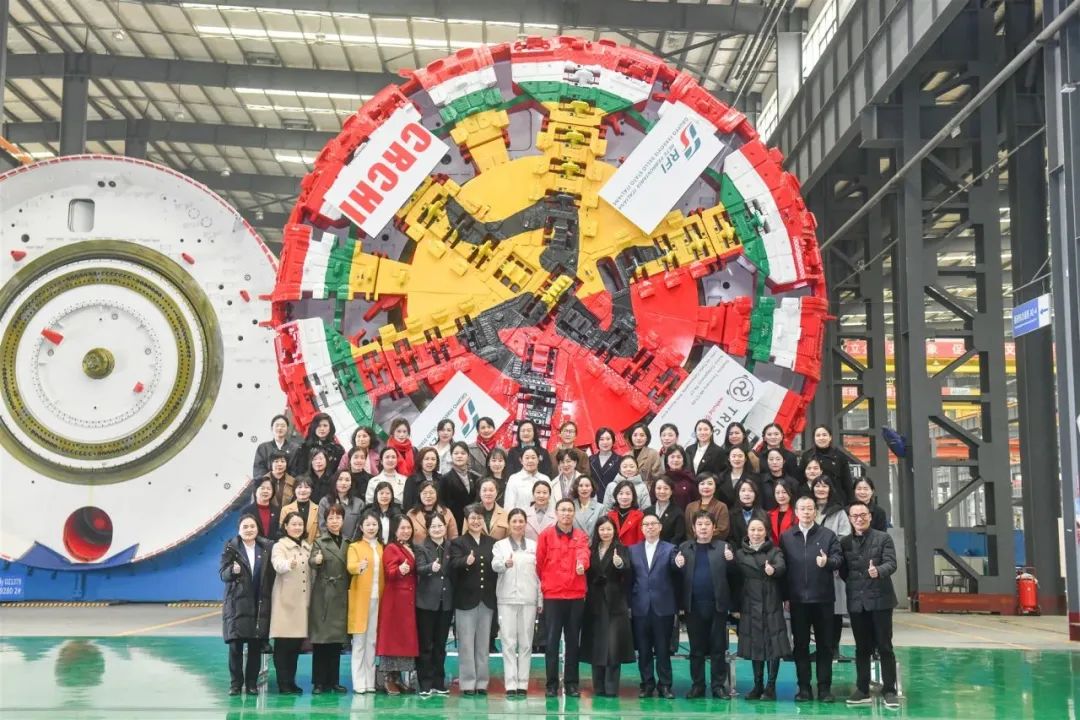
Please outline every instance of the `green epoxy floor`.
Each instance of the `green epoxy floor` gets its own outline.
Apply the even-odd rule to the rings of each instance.
[[[904,696],[901,710],[887,710],[880,704],[851,708],[842,705],[793,704],[794,667],[784,664],[778,689],[781,699],[774,703],[681,699],[689,686],[687,660],[675,658],[677,701],[638,700],[636,666],[624,665],[622,697],[615,699],[592,699],[586,666],[582,666],[585,696],[580,699],[544,699],[542,659],[533,658],[532,698],[508,701],[501,694],[501,660],[492,659],[492,694],[485,699],[464,698],[455,693],[447,697],[319,696],[284,697],[271,693],[254,698],[227,696],[226,646],[214,637],[171,637],[111,638],[7,638],[0,641],[0,715],[4,720],[22,718],[219,718],[232,719],[343,716],[348,714],[427,718],[474,718],[481,715],[607,718],[685,718],[717,715],[736,718],[805,716],[819,718],[1037,718],[1041,720],[1077,720],[1080,710],[1080,652],[925,648],[899,648]],[[841,699],[853,689],[854,665],[838,663],[835,667],[834,690]],[[738,685],[743,692],[752,678],[749,663],[738,662]],[[302,656],[300,684],[309,690],[310,656]],[[342,659],[343,678],[348,678],[347,658]]]

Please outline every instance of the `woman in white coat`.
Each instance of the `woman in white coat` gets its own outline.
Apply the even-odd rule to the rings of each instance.
[[[616,506],[615,489],[624,480],[630,481],[634,488],[638,506],[644,508],[652,505],[649,489],[639,471],[637,461],[630,455],[626,455],[620,460],[619,473],[612,482],[607,485],[603,501],[605,511],[610,510]]]
[[[532,493],[534,502],[525,510],[526,520],[525,536],[536,541],[544,530],[556,524],[556,518],[554,510],[554,504],[551,500],[551,486],[546,482],[539,480],[534,484]]]
[[[309,558],[311,547],[305,536],[307,520],[297,512],[289,512],[283,520],[284,536],[275,543],[271,555],[271,562],[276,574],[272,592],[270,628],[270,636],[274,642],[274,662],[279,692],[283,694],[303,694],[295,682],[298,660],[302,643],[308,635],[308,621],[310,597]]]
[[[539,471],[539,454],[535,447],[526,447],[521,454],[522,470],[513,474],[508,478],[505,490],[505,500],[503,507],[507,510],[514,508],[528,509],[533,499],[533,487],[537,481],[543,481],[550,486],[551,482],[550,478]]]
[[[524,510],[515,507],[508,515],[510,531],[507,537],[494,543],[492,567],[499,576],[496,589],[499,627],[504,665],[505,685],[508,698],[527,695],[528,682],[536,616],[543,602],[536,570],[536,541],[525,537],[526,517]]]

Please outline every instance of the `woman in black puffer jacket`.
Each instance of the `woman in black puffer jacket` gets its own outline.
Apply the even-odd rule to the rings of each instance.
[[[737,551],[735,563],[741,578],[741,602],[738,632],[738,656],[752,661],[754,676],[754,687],[745,697],[749,700],[765,699],[776,700],[775,689],[780,660],[792,652],[784,616],[781,580],[786,569],[783,553],[769,541],[769,532],[765,522],[756,516],[748,522],[746,539]],[[764,683],[764,671],[768,663],[768,684]]]
[[[230,695],[239,695],[243,686],[249,694],[257,693],[262,647],[269,636],[269,624],[271,608],[271,592],[275,574],[270,559],[273,542],[258,536],[258,523],[254,515],[246,514],[241,516],[239,523],[239,534],[227,541],[221,555],[219,574],[225,585],[223,609],[223,638],[229,645]],[[247,659],[244,663],[244,649],[247,644]]]

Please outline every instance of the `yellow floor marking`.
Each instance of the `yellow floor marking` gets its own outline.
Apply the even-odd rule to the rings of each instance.
[[[904,620],[895,619],[894,621],[898,624],[919,628],[936,632],[943,632],[970,639],[978,640],[986,643],[990,645],[1006,645],[1013,648],[1029,651],[1034,650],[1034,648],[984,636],[971,633],[958,631],[911,621],[906,619]],[[961,623],[982,629],[982,626],[973,625],[969,623]],[[956,622],[951,619],[950,622]]]
[[[115,633],[116,637],[133,635],[145,633],[156,630],[205,619],[216,616],[220,616],[220,609],[210,612],[187,618],[126,631]]]

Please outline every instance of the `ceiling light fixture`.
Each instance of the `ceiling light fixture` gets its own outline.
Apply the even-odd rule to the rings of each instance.
[[[301,113],[317,115],[332,115],[347,116],[353,114],[354,110],[343,110],[324,108],[309,108],[297,106],[288,106],[273,104],[246,104],[244,108],[254,111],[267,111],[289,113]]]
[[[307,98],[356,100],[365,101],[371,99],[374,95],[367,94],[337,93],[301,90],[262,88],[238,87],[233,90],[241,94],[263,94],[269,96],[277,96]]]
[[[453,50],[479,47],[484,43],[477,41],[450,41],[422,38],[414,38],[395,36],[378,36],[296,31],[270,30],[259,28],[234,28],[221,26],[195,25],[194,29],[198,34],[209,37],[218,37],[288,41],[292,41],[310,44],[323,43],[335,43],[343,45],[373,45],[385,47],[391,47],[445,50],[448,47]]]
[[[274,159],[280,163],[284,163],[305,164],[310,165],[314,163],[316,159],[316,156],[312,155],[281,153],[274,153]]]

